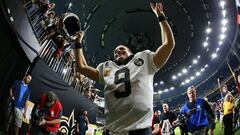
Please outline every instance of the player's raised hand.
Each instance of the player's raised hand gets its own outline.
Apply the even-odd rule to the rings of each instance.
[[[152,9],[152,10],[158,18],[158,16],[165,16],[163,11],[163,7],[162,3],[156,3],[155,5],[152,3],[150,3],[150,5]]]
[[[75,40],[76,43],[82,43],[83,38],[85,33],[83,32],[85,31],[79,31],[81,32],[77,32],[75,35],[76,39]]]

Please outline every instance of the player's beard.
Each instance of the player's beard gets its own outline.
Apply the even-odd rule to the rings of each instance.
[[[118,57],[117,60],[118,62],[123,63],[125,62],[123,61],[127,60],[121,57]]]

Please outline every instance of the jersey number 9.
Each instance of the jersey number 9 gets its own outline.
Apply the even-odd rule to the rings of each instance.
[[[126,88],[122,91],[120,91],[118,90],[114,91],[114,94],[116,98],[128,97],[131,93],[131,89],[130,78],[130,72],[128,68],[125,67],[119,70],[115,73],[114,83],[117,84],[124,83],[125,87]],[[124,77],[120,77],[121,74],[124,74]]]

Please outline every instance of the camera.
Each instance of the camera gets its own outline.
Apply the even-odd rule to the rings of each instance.
[[[181,113],[177,116],[179,125],[183,125],[187,123],[186,122],[188,119],[188,114]]]
[[[34,122],[35,123],[40,121],[45,118],[46,114],[46,112],[42,109],[38,108],[37,107],[32,115],[32,119]]]

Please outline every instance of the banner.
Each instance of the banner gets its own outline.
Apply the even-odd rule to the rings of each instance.
[[[88,111],[88,118],[90,123],[96,123],[96,119],[97,105],[95,104],[84,96],[71,86],[64,81],[63,82],[62,78],[51,69],[45,63],[42,59],[38,58],[36,60],[35,58],[33,65],[31,69],[32,80],[29,86],[30,86],[30,101],[34,102],[36,104],[38,103],[41,95],[42,94],[46,91],[52,91],[56,93],[59,98],[60,102],[62,103],[63,109],[63,116],[67,116],[71,115],[73,109],[75,110],[75,114],[79,114],[84,111]]]

